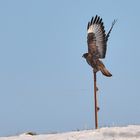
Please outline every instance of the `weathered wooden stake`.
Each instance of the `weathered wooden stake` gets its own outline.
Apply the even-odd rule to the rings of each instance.
[[[98,109],[99,109],[97,105],[97,95],[96,90],[97,92],[96,79],[96,72],[93,71],[94,75],[94,99],[95,113],[95,129],[99,128],[98,127]]]

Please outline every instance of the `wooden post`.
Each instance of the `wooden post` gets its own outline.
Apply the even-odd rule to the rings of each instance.
[[[99,128],[98,127],[98,112],[97,99],[97,95],[96,90],[97,92],[96,79],[96,72],[93,71],[94,75],[94,99],[95,113],[95,129]]]

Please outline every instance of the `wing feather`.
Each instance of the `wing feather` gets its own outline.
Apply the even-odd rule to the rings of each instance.
[[[87,38],[88,48],[88,52],[91,53],[94,57],[99,58],[104,58],[106,53],[106,36],[103,23],[102,20],[102,18],[99,18],[101,17],[96,15],[95,18],[93,16],[90,22],[88,22],[87,30],[88,34]]]
[[[114,20],[112,23],[112,25],[109,31],[106,36],[106,41],[108,41],[108,39],[113,28],[113,27],[117,21],[118,20]]]

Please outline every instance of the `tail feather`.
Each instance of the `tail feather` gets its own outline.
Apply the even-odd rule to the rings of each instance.
[[[106,68],[102,61],[98,60],[97,65],[98,65],[98,69],[102,72],[102,74],[108,77],[111,77],[112,75]]]
[[[113,75],[104,67],[100,69],[103,75],[108,76],[106,77],[111,77]]]

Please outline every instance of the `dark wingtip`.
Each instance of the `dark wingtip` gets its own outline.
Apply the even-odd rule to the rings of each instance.
[[[88,31],[90,24],[90,22],[88,22],[87,29]]]
[[[99,23],[100,25],[102,21],[102,18],[100,18]]]
[[[96,23],[96,21],[98,17],[98,15],[96,15],[94,19],[93,23]]]
[[[113,23],[112,21],[112,25],[109,31],[106,36],[106,41],[108,41],[108,39],[112,30],[114,26],[117,21],[117,19],[114,19]]]
[[[98,16],[96,22],[97,24],[100,20],[100,16]]]
[[[93,21],[94,17],[92,17],[91,22],[92,25]]]
[[[114,19],[113,23],[112,21],[112,26],[114,26],[114,25],[117,21],[119,19]]]

